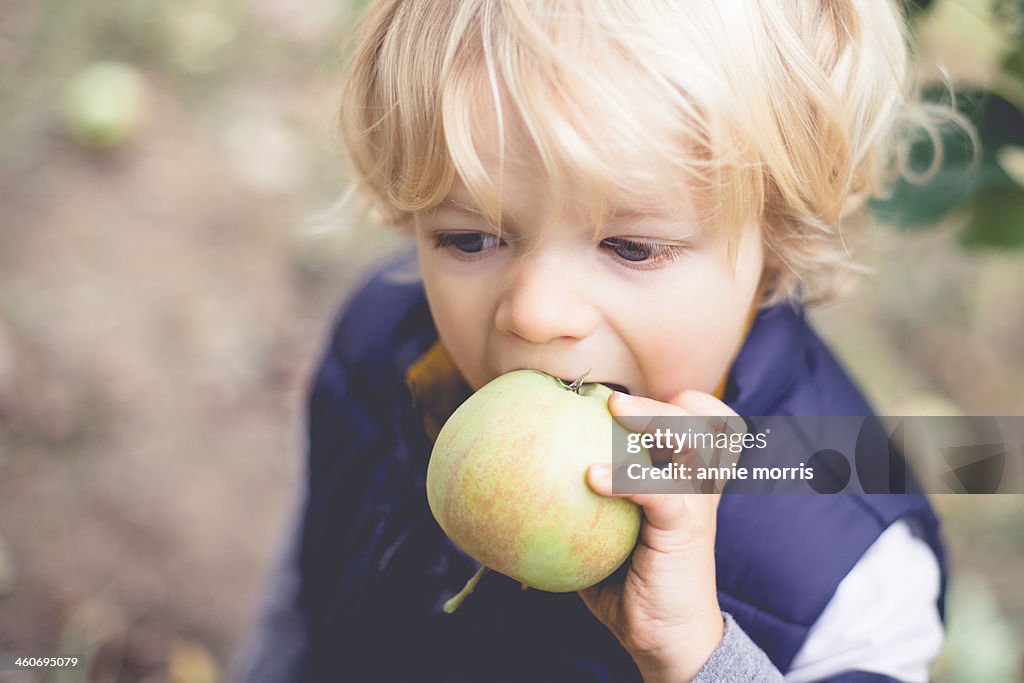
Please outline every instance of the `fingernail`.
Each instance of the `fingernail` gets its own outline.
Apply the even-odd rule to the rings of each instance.
[[[616,390],[613,392],[615,401],[621,405],[626,406],[635,403],[635,399],[630,395]]]

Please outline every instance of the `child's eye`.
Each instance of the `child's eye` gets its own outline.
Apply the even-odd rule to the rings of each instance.
[[[601,241],[601,246],[612,252],[615,256],[631,265],[631,267],[648,268],[672,261],[683,255],[685,248],[681,245],[677,245],[620,238],[607,238]]]
[[[449,232],[449,233],[436,233],[434,248],[439,249],[453,249],[464,254],[478,254],[499,247],[503,242],[495,235],[489,233],[475,232]]]

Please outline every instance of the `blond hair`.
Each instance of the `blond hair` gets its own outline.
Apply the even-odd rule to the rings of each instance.
[[[598,220],[611,202],[650,195],[653,189],[669,201],[690,202],[702,226],[729,236],[731,252],[741,229],[760,221],[769,258],[762,284],[763,306],[788,298],[813,303],[833,299],[862,267],[850,256],[849,239],[861,229],[865,199],[880,193],[898,169],[909,119],[922,119],[911,95],[905,19],[892,0],[377,0],[368,8],[355,35],[356,45],[343,94],[340,122],[358,184],[388,224],[404,225],[415,212],[435,207],[460,177],[487,218],[501,225],[500,179],[487,175],[480,146],[494,143],[503,159],[512,120],[525,132],[560,204],[581,188],[592,217]],[[479,141],[480,117],[491,117],[498,140]]]

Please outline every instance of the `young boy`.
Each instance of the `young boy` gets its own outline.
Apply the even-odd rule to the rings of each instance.
[[[340,119],[360,183],[385,221],[414,235],[417,259],[400,259],[375,275],[342,314],[311,393],[308,481],[299,527],[251,650],[236,673],[245,680],[618,681],[924,681],[942,643],[943,557],[937,521],[923,496],[630,495],[646,518],[632,559],[615,578],[578,594],[544,594],[492,573],[454,615],[440,609],[476,568],[443,534],[427,508],[424,481],[433,437],[464,397],[502,373],[529,366],[569,380],[583,374],[621,389],[608,401],[612,415],[870,415],[872,410],[803,318],[801,305],[831,299],[853,265],[846,246],[865,198],[882,188],[895,154],[894,127],[907,109],[907,55],[902,16],[890,0],[376,0],[365,13]],[[586,473],[590,487],[611,496],[609,466],[598,463]]]

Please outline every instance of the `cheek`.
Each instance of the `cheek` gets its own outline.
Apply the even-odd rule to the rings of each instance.
[[[648,356],[654,362],[645,364],[649,397],[661,401],[667,401],[675,397],[682,389],[689,388],[703,390],[710,381],[707,371],[709,364],[709,345],[691,334],[673,337],[666,334],[650,342],[647,351]]]
[[[432,272],[428,269],[423,272],[425,290],[433,319],[443,340],[448,344],[454,341],[464,340],[470,335],[466,334],[475,326],[477,315],[473,299],[466,296],[466,289],[442,274]]]
[[[487,302],[477,287],[467,287],[466,282],[450,273],[434,254],[421,255],[420,262],[424,285],[432,316],[440,338],[460,372],[474,390],[490,379],[487,375],[486,360],[486,344],[489,321],[487,314]]]
[[[671,399],[683,389],[694,389],[710,393],[717,389],[742,344],[747,322],[752,310],[756,286],[760,278],[759,253],[756,248],[740,255],[733,273],[725,254],[708,254],[681,265],[675,277],[661,285],[657,293],[651,292],[634,313],[632,329],[633,348],[643,370],[650,398],[663,401]]]

